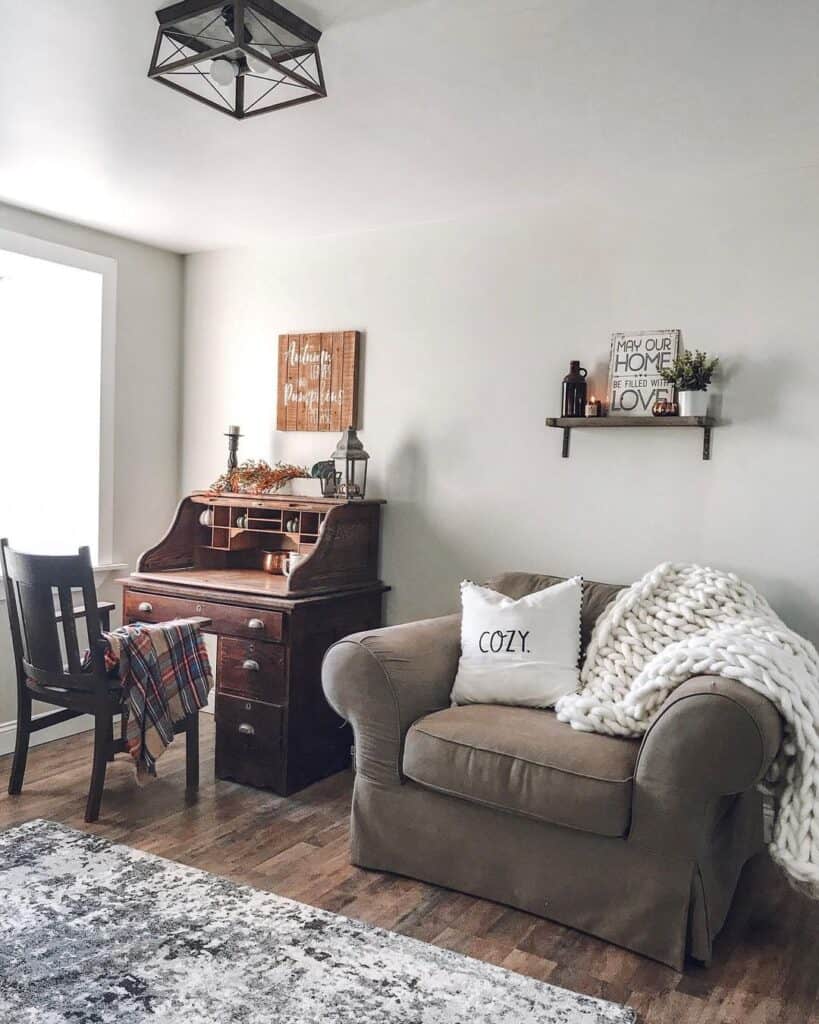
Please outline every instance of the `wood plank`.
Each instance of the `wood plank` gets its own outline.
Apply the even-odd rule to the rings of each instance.
[[[341,403],[342,430],[349,426],[358,427],[358,371],[359,349],[359,336],[357,332],[346,332],[343,336],[343,349],[342,382],[343,395]]]
[[[305,403],[304,430],[316,432],[319,428],[319,419],[321,382],[322,334],[314,333],[305,336],[302,354],[303,363],[301,376],[304,389]]]
[[[300,335],[287,335],[287,359],[285,380],[287,389],[285,398],[287,413],[286,418],[287,430],[298,430],[298,377],[299,373],[298,360],[300,353]]]
[[[322,431],[329,431],[333,429],[331,421],[332,407],[333,372],[334,366],[332,357],[333,349],[333,334],[323,333],[321,337],[321,364],[318,421],[317,430]]]
[[[288,352],[289,336],[285,335],[279,337],[278,369],[277,384],[277,429],[282,431],[287,430],[287,408],[285,400],[285,388],[281,383],[287,381],[288,367]]]
[[[300,335],[298,343],[298,362],[294,369],[289,372],[289,378],[295,373],[295,378],[297,390],[297,396],[296,431],[304,431],[308,429],[308,410],[309,406],[307,393],[309,386],[309,382],[306,376],[306,366],[305,361],[309,352],[308,335]]]
[[[344,428],[341,404],[337,400],[337,396],[343,391],[343,335],[339,332],[332,334],[332,386],[331,390],[333,397],[331,404],[329,420],[331,424],[330,429],[335,432],[340,434]]]

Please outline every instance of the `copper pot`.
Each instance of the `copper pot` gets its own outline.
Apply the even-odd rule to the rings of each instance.
[[[283,574],[283,567],[289,552],[281,551],[274,551],[270,552],[265,552],[262,559],[261,567],[263,571],[272,574]]]

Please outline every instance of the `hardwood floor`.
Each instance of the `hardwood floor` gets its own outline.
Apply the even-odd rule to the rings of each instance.
[[[83,815],[91,762],[90,733],[61,740],[32,749],[22,797],[6,796],[10,758],[0,758],[0,829],[40,816],[239,881],[397,931],[574,990],[629,1004],[646,1024],[819,1024],[819,905],[792,891],[765,856],[757,858],[745,869],[732,913],[717,944],[711,969],[691,965],[684,975],[580,933],[515,910],[404,878],[356,869],[348,862],[348,815],[352,781],[349,773],[338,774],[290,798],[213,780],[213,728],[211,716],[202,715],[202,785],[197,803],[184,803],[184,743],[178,741],[159,764],[160,779],[139,790],[127,761],[110,766],[100,821],[86,826]]]

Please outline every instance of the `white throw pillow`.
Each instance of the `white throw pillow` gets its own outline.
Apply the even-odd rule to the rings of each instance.
[[[552,706],[559,697],[576,692],[579,686],[580,621],[582,597],[582,577],[573,578],[515,600],[466,580],[461,584],[462,614],[461,638],[462,652],[452,695],[455,704],[490,703],[542,708]]]

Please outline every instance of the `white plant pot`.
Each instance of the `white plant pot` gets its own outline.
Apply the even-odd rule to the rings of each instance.
[[[678,395],[679,412],[680,416],[704,416],[708,415],[709,395],[707,391],[680,391]]]
[[[278,494],[306,497],[322,497],[321,479],[315,478],[296,478],[289,481],[279,490]]]

